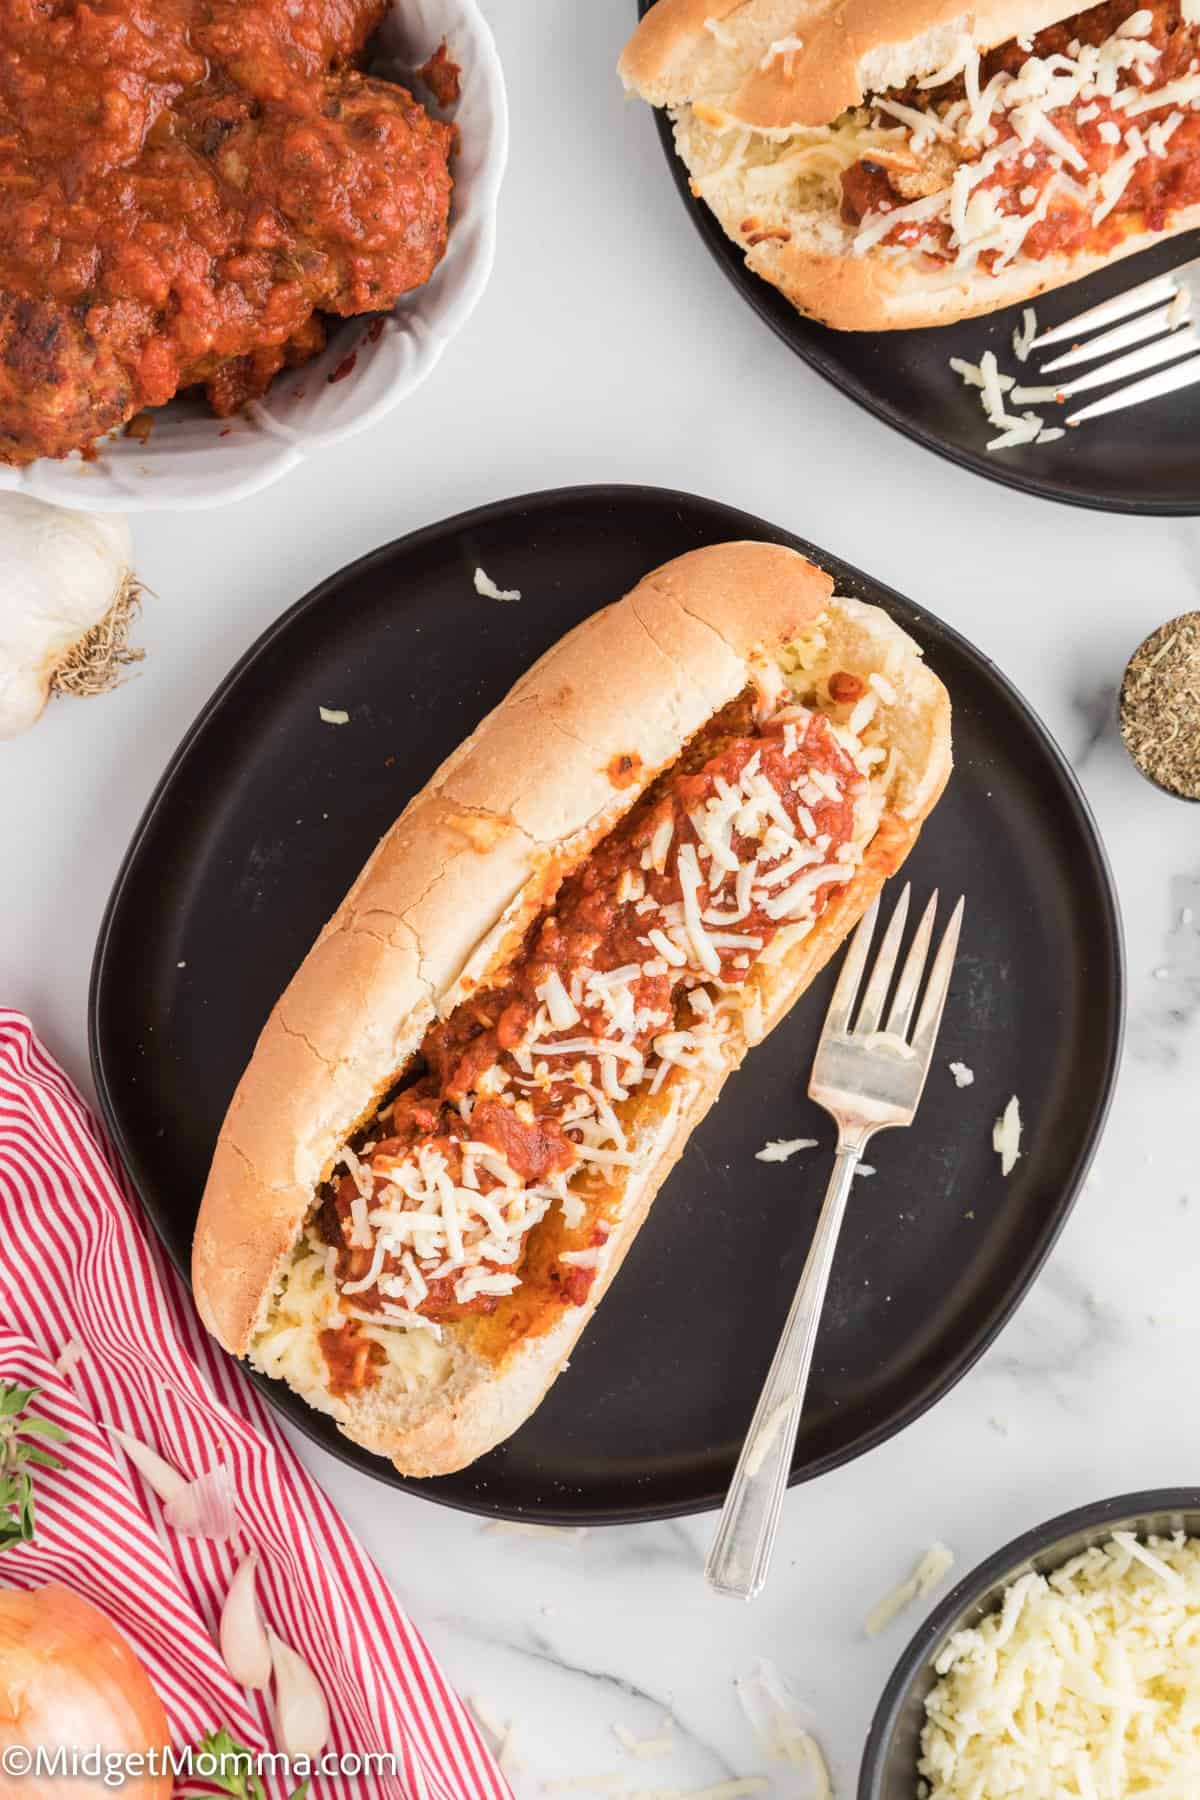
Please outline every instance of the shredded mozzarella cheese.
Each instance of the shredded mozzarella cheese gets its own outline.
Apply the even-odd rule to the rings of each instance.
[[[480,596],[503,602],[519,601],[523,597],[519,589],[501,589],[482,567],[477,566],[474,571],[473,584],[476,591]]]
[[[994,1149],[1000,1158],[1002,1174],[1006,1177],[1011,1173],[1022,1153],[1020,1148],[1022,1129],[1018,1097],[1014,1094],[1010,1099],[1003,1113],[994,1123],[992,1140]]]
[[[955,1561],[953,1553],[940,1542],[931,1546],[922,1557],[909,1577],[883,1597],[869,1613],[864,1624],[866,1635],[873,1638],[886,1629],[898,1615],[917,1599],[924,1597],[943,1581]]]
[[[1087,1550],[1047,1576],[1033,1572],[1020,1576],[1005,1592],[1000,1605],[976,1624],[955,1634],[936,1659],[937,1684],[927,1697],[919,1773],[931,1800],[974,1800],[977,1796],[1054,1793],[1096,1800],[1125,1800],[1132,1795],[1191,1797],[1200,1785],[1200,1544],[1181,1535],[1142,1543],[1128,1532],[1116,1532],[1107,1543]]]
[[[796,1138],[785,1140],[769,1140],[755,1155],[756,1159],[768,1163],[782,1163],[801,1151],[818,1146],[818,1140],[809,1138]]]
[[[913,175],[931,166],[937,186],[900,203],[885,201],[850,228],[849,249],[858,257],[880,248],[894,258],[934,256],[969,274],[986,254],[997,272],[1021,256],[1026,237],[1061,195],[1100,224],[1118,203],[1133,171],[1145,155],[1163,155],[1164,143],[1127,132],[1119,170],[1095,171],[1074,130],[1099,118],[1105,102],[1130,119],[1174,105],[1184,107],[1200,104],[1200,67],[1194,66],[1175,80],[1154,82],[1162,51],[1149,38],[1154,16],[1142,9],[1098,45],[1074,41],[1049,56],[1028,55],[1018,70],[1000,69],[980,88],[979,56],[965,32],[943,66],[918,80],[917,87],[932,94],[929,106],[916,106],[890,92],[876,93],[830,126],[752,130],[708,102],[682,108],[676,119],[688,139],[694,190],[701,195],[736,182],[748,216],[741,230],[750,246],[776,234],[787,240],[795,210],[819,217],[815,229],[833,248],[847,243],[839,220],[842,176],[857,161]],[[1040,160],[1054,171],[1041,187],[1012,181],[1013,170],[1037,167]],[[936,90],[962,76],[964,97],[939,97]],[[1112,141],[1113,121],[1103,119],[1100,139]],[[779,46],[772,45],[762,63],[767,67]]]

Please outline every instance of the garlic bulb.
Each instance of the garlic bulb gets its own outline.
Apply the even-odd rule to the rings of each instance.
[[[92,514],[53,506],[21,493],[0,492],[0,738],[13,736],[32,725],[43,710],[52,687],[79,694],[98,693],[115,684],[121,666],[141,656],[129,650],[124,637],[142,591],[131,571],[132,539],[127,521],[120,516]]]

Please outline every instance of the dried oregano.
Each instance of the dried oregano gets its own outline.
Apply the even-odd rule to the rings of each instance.
[[[1164,624],[1141,644],[1127,667],[1120,694],[1120,728],[1128,750],[1143,773],[1170,793],[1192,800],[1200,800],[1200,612],[1190,612]]]

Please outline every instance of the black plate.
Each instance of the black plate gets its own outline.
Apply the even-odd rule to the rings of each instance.
[[[98,942],[90,1001],[95,1084],[124,1158],[170,1253],[183,1269],[207,1162],[226,1103],[265,1016],[380,834],[445,755],[553,639],[664,560],[696,545],[737,537],[772,538],[813,554],[845,590],[885,605],[920,641],[956,701],[957,770],[909,865],[918,892],[967,890],[969,913],[938,1059],[916,1128],[883,1137],[846,1223],[794,1466],[796,1480],[825,1471],[885,1439],[948,1391],[1001,1327],[1041,1264],[1066,1216],[1103,1123],[1118,1057],[1123,993],[1120,928],[1110,875],[1086,805],[1060,753],[1007,681],[956,633],[874,582],[762,521],[705,500],[655,489],[600,487],[539,494],[468,513],[376,551],[323,584],[261,637],[199,717],[154,795],[118,878]],[[829,975],[734,1079],[661,1196],[618,1282],[546,1403],[513,1440],[464,1474],[409,1485],[274,1383],[268,1396],[296,1425],[361,1469],[450,1504],[487,1512],[599,1521],[675,1515],[715,1504],[726,1483],[802,1264],[830,1165],[826,1151],[773,1167],[753,1157],[768,1137],[831,1134],[803,1090],[831,979]],[[992,1119],[1015,1090],[1029,1113],[1025,1157],[1005,1183],[989,1143]],[[476,563],[525,596],[518,605],[481,600],[471,582]],[[958,1091],[944,1065],[959,1057],[978,1070],[975,1086]],[[348,726],[321,724],[320,704],[348,708]]]
[[[1116,1531],[1129,1531],[1140,1537],[1170,1536],[1179,1531],[1194,1537],[1200,1530],[1200,1490],[1186,1487],[1139,1492],[1085,1505],[1032,1529],[1002,1548],[962,1579],[918,1629],[896,1667],[876,1710],[860,1766],[858,1800],[909,1800],[916,1791],[920,1739],[925,1720],[925,1699],[936,1684],[935,1664],[950,1638],[1000,1607],[1004,1590],[1031,1569],[1047,1576],[1089,1548],[1107,1542]]]
[[[1200,512],[1200,455],[1197,451],[1200,386],[1092,422],[1049,444],[988,453],[984,445],[993,432],[980,411],[978,394],[961,383],[947,362],[953,355],[977,364],[985,350],[994,349],[1003,369],[1019,372],[1010,344],[1023,308],[1011,307],[981,319],[929,330],[864,333],[836,332],[798,314],[776,289],[746,268],[743,253],[726,235],[708,206],[690,193],[685,165],[675,152],[669,118],[659,110],[655,121],[678,191],[705,245],[734,286],[774,331],[814,369],[860,405],[917,442],[965,468],[1019,490],[1081,506],[1146,515],[1192,516]],[[1040,323],[1047,328],[1133,284],[1173,267],[1200,250],[1200,234],[1190,233],[1035,302]],[[1047,425],[1055,424],[1057,407],[1039,407]],[[1026,380],[1034,383],[1036,359],[1027,365]],[[639,0],[639,15],[647,11],[651,0]]]

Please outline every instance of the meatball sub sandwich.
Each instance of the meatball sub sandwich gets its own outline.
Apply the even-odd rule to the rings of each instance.
[[[779,288],[800,311],[837,328],[864,330],[942,324],[1022,301],[1200,222],[1200,0],[1107,0],[1082,12],[1072,0],[985,0],[968,12],[955,0],[657,0],[625,49],[619,66],[627,87],[672,111],[676,141],[696,195],[707,203],[755,272]]]
[[[831,579],[791,550],[758,542],[702,548],[662,567],[554,646],[442,766],[382,841],[270,1016],[221,1129],[194,1241],[194,1290],[205,1323],[228,1349],[289,1384],[353,1439],[417,1476],[463,1467],[510,1434],[540,1403],[626,1255],[659,1188],[730,1072],[792,1006],[908,852],[950,774],[950,702],[910,639],[880,609],[833,595]]]

